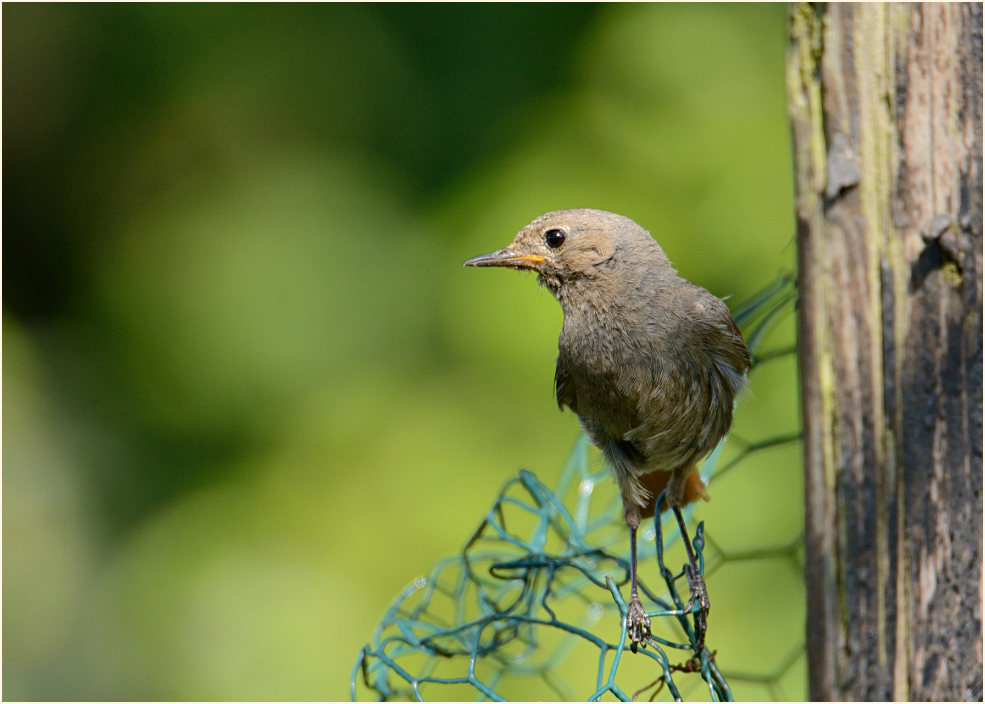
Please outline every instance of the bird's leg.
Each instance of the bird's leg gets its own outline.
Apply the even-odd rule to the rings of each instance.
[[[637,531],[639,523],[639,516],[627,515],[626,519],[629,526],[631,547],[630,559],[631,589],[630,597],[627,607],[627,615],[626,620],[627,630],[631,643],[631,649],[635,654],[640,644],[645,648],[647,639],[651,636],[651,623],[639,597],[637,586]]]
[[[694,614],[695,634],[695,646],[699,654],[704,646],[704,639],[707,626],[707,616],[710,609],[710,604],[706,586],[695,556],[680,507],[675,505],[673,510],[679,526],[688,558],[689,564],[685,565],[684,570],[688,580],[690,597],[685,607],[685,611],[691,611],[696,601],[701,610]]]

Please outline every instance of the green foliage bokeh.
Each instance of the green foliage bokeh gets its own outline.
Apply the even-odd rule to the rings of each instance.
[[[347,697],[350,665],[391,599],[406,583],[463,544],[504,481],[523,465],[551,483],[578,433],[576,420],[556,409],[551,382],[561,310],[527,275],[462,269],[465,258],[507,245],[516,230],[543,211],[592,206],[623,213],[651,230],[684,276],[740,301],[793,265],[792,184],[783,88],[784,5],[187,5],[11,5],[3,7],[4,186],[3,375],[3,692],[5,699],[331,699]],[[733,475],[727,505],[740,541],[744,484]],[[775,380],[788,407],[796,409],[793,365]],[[800,530],[795,514],[774,524],[784,543]],[[799,512],[799,478],[791,465],[788,491]]]

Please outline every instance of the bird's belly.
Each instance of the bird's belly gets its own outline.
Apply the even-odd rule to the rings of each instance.
[[[583,428],[596,446],[603,449],[610,442],[620,443],[631,461],[633,473],[639,475],[657,471],[673,471],[685,465],[689,466],[712,450],[722,433],[709,432],[708,423],[717,424],[717,420],[709,416],[710,397],[701,383],[681,383],[668,375],[657,382],[647,379],[593,375],[581,375],[576,381],[577,413]]]

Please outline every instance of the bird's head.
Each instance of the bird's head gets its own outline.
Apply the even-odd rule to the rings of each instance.
[[[590,209],[570,209],[550,212],[537,218],[520,230],[508,248],[472,258],[465,262],[465,266],[487,267],[496,266],[537,272],[542,283],[556,292],[566,283],[583,278],[591,278],[602,270],[610,268],[613,258],[624,256],[637,260],[657,256],[666,262],[665,257],[657,244],[643,228],[629,218],[605,211]]]

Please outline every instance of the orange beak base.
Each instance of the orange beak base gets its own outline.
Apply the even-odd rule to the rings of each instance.
[[[507,248],[495,252],[474,257],[465,262],[463,266],[484,267],[505,267],[519,269],[536,269],[537,265],[545,261],[545,257],[532,254],[518,254]]]

